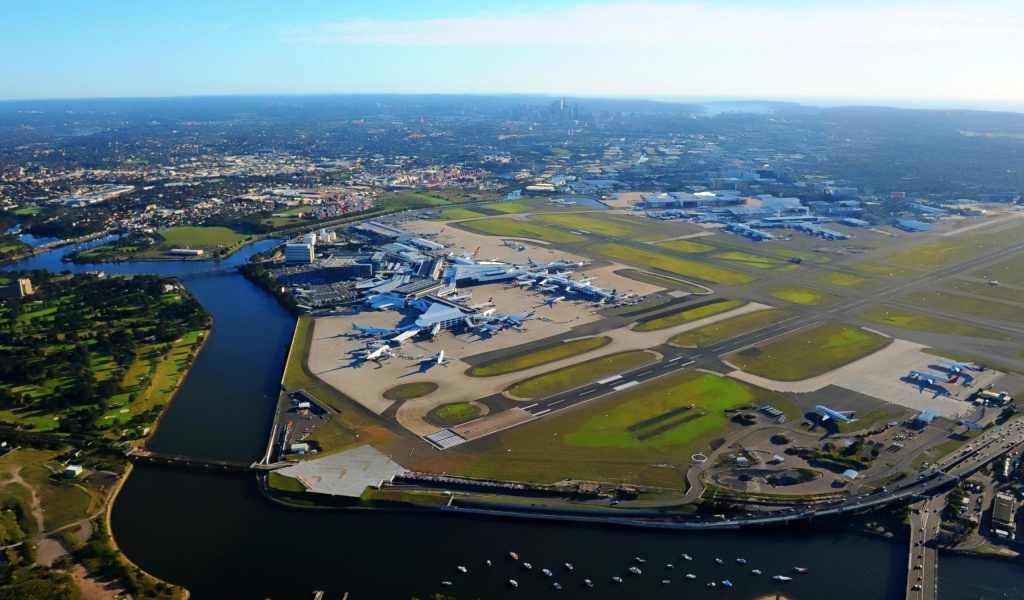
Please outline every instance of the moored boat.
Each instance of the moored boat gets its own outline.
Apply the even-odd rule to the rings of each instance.
[[[543,570],[542,568],[542,572],[545,576],[549,576],[549,577],[553,575],[552,571],[546,568],[544,568]]]
[[[692,557],[689,555],[684,553],[680,556],[685,560],[690,561],[692,561]]]
[[[746,564],[746,559],[742,558],[737,558],[736,561],[739,564]]]
[[[795,573],[801,574],[809,572],[809,568],[803,567],[793,567],[792,572]]]
[[[510,550],[509,555],[513,560],[518,560],[519,557],[517,553],[513,551],[511,551]]]
[[[532,564],[528,562],[524,562],[523,565],[524,568],[528,569],[532,569]]]
[[[762,572],[758,569],[754,569],[750,572],[755,575],[760,575],[761,573]]]
[[[647,561],[644,559],[639,557],[635,557],[634,560],[638,563],[644,563]]]
[[[453,582],[449,581],[442,581],[441,584],[443,586],[451,586]]]
[[[723,560],[719,558],[715,558],[715,563],[719,565],[723,565],[724,563],[724,561]]]
[[[665,579],[660,582],[663,584],[670,584],[671,582],[671,580]]]
[[[709,582],[707,585],[707,587],[712,588],[716,587],[716,583],[714,582]]]
[[[791,581],[792,579],[791,577],[780,575],[775,575],[774,577],[773,575],[773,580],[778,581]]]
[[[614,583],[620,583],[623,581],[621,577],[617,576],[614,576],[611,578]]]
[[[584,583],[588,588],[592,588],[594,584],[593,583],[590,579],[586,579],[585,578]]]
[[[674,565],[670,563],[668,564],[666,564],[666,568],[669,569],[674,569]]]
[[[727,587],[732,587],[733,583],[729,580],[727,579],[722,581],[722,584]]]
[[[558,582],[554,582],[553,587],[553,588],[557,590],[561,590],[561,586]]]
[[[509,585],[513,587],[518,587],[518,582],[515,580],[514,579],[510,579],[509,581]]]
[[[633,566],[629,568],[629,572],[634,575],[638,575],[642,573],[642,572],[638,567],[634,566]]]
[[[696,579],[696,576],[697,575],[688,573],[686,576],[687,579]]]
[[[573,569],[573,565],[570,563],[566,562],[564,564],[566,568],[566,569],[571,570]]]
[[[460,565],[457,567],[458,571],[465,573],[469,570],[464,566]]]
[[[487,559],[485,563],[488,567],[492,566],[492,564],[491,560]]]

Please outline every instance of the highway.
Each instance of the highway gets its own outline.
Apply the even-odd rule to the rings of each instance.
[[[910,541],[907,569],[906,598],[910,600],[933,600],[937,599],[938,579],[937,573],[938,565],[938,551],[934,540],[941,517],[936,511],[941,511],[942,507],[936,505],[931,498],[911,505],[912,511],[910,517]]]

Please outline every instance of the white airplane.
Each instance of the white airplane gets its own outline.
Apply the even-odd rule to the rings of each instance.
[[[496,305],[493,301],[493,296],[486,301],[486,302],[474,304],[469,306],[467,308],[476,310],[491,307]]]
[[[1000,281],[998,280],[990,280],[989,279],[988,284],[993,285],[1000,285]]]
[[[446,358],[443,349],[438,354],[423,361],[425,363],[429,363],[429,366],[439,365],[446,366],[450,362],[452,362],[452,359]]]
[[[463,302],[471,299],[473,295],[473,291],[471,289],[467,294],[449,297],[448,300],[452,302]]]
[[[595,276],[591,276],[589,277],[585,277],[578,280],[578,283],[582,285],[586,285],[590,283],[592,281],[597,279],[599,277]]]
[[[959,379],[959,375],[955,375],[951,378],[946,375],[942,375],[933,373],[911,370],[909,373],[909,377],[926,381],[929,385],[942,384],[955,384]]]
[[[854,411],[836,411],[821,405],[816,405],[816,410],[822,421],[826,421],[832,419],[846,423],[852,423],[857,420],[852,418]]]
[[[972,363],[966,363],[948,360],[946,359],[938,359],[937,362],[947,366],[953,371],[957,373],[960,373],[966,370],[977,372],[984,372],[988,369],[983,365],[975,365]]]
[[[541,286],[537,289],[541,292],[549,292],[553,291],[557,289],[557,286],[553,285],[548,285],[546,286]]]
[[[543,301],[544,303],[550,307],[553,307],[555,304],[563,302],[567,298],[564,296],[560,296],[558,297],[550,298]]]
[[[376,349],[371,352],[368,350],[365,357],[366,360],[377,360],[381,358],[390,358],[394,356],[390,351],[390,347],[385,344]]]

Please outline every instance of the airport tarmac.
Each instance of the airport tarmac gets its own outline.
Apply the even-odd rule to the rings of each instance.
[[[937,357],[924,351],[927,346],[896,338],[886,347],[870,355],[822,375],[798,381],[788,382],[777,381],[754,375],[737,369],[727,374],[731,377],[765,388],[781,392],[810,393],[833,385],[918,411],[931,410],[946,418],[954,419],[972,407],[965,402],[971,390],[997,380],[1002,374],[991,370],[981,373],[969,373],[967,377],[973,376],[969,389],[960,383],[943,385],[938,384],[930,385],[925,381],[912,380],[907,377],[910,370],[944,373],[942,366],[936,363]]]

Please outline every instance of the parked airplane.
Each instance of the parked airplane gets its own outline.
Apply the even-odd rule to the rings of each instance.
[[[359,334],[366,336],[381,336],[401,333],[407,329],[402,328],[396,329],[388,328],[366,327],[361,327],[353,322],[351,324],[352,330],[359,332]]]
[[[449,358],[446,358],[443,349],[438,354],[422,361],[430,366],[440,365],[445,366],[453,360]]]
[[[982,426],[977,423],[963,420],[957,422],[957,424],[967,427],[969,429],[973,429],[982,430],[984,426]]]
[[[385,344],[375,350],[371,352],[367,351],[365,358],[367,360],[378,360],[381,358],[389,358],[394,356],[390,351],[390,347]]]
[[[566,298],[565,296],[560,296],[558,297],[550,298],[542,302],[550,307],[552,307],[557,303],[563,302]]]
[[[855,411],[836,411],[821,405],[816,405],[815,408],[822,421],[826,421],[832,419],[846,423],[852,423],[856,421],[856,419],[851,418]]]
[[[537,288],[541,292],[550,292],[555,290],[558,289],[557,286],[553,285],[544,285]]]
[[[486,302],[474,304],[467,307],[470,309],[476,310],[491,307],[495,305],[493,301],[493,296],[486,301]]]
[[[929,385],[942,384],[955,384],[959,379],[959,375],[955,375],[950,378],[946,375],[942,375],[933,373],[914,370],[909,371],[909,377],[926,381]]]
[[[473,294],[472,290],[467,293],[467,294],[449,297],[448,300],[452,302],[463,302],[472,298]]]
[[[957,373],[960,373],[966,370],[977,372],[986,372],[988,368],[983,365],[975,365],[972,363],[965,363],[942,359],[938,359],[937,362],[947,366],[953,371]]]
[[[534,309],[528,313],[510,314],[501,314],[497,315],[497,318],[502,321],[506,321],[511,323],[516,326],[521,325],[523,321],[535,318],[536,310]]]
[[[998,280],[990,280],[989,279],[988,284],[993,285],[1000,285],[1000,281]]]

